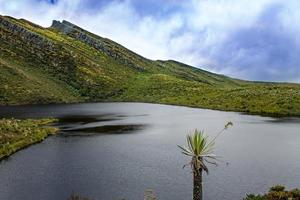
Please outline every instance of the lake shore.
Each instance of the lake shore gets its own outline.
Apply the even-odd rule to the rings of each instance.
[[[62,102],[40,103],[19,103],[1,104],[1,101],[0,104],[0,109],[1,107],[10,106],[33,106],[38,105],[36,106],[43,105],[70,105],[74,104],[95,103],[139,103],[143,104],[144,103],[149,104],[160,105],[164,105],[175,106],[193,108],[204,109],[217,111],[228,112],[234,112],[243,114],[248,115],[260,116],[265,117],[284,118],[287,117],[300,117],[300,113],[298,112],[292,113],[276,111],[275,112],[267,111],[260,111],[254,110],[254,111],[237,108],[222,107],[221,105],[215,106],[211,105],[201,106],[190,103],[183,103],[165,102],[145,101],[123,100],[125,101],[109,99],[111,100],[95,101],[82,101],[66,102]]]
[[[24,120],[10,119],[0,119],[0,161],[8,157],[14,153],[31,145],[42,141],[49,136],[58,133],[58,128],[47,126],[50,124],[57,121],[56,119],[28,119]]]

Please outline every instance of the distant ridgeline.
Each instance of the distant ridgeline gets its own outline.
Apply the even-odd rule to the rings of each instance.
[[[60,103],[102,101],[126,101],[159,103],[191,106],[195,107],[273,115],[300,115],[300,85],[285,83],[268,83],[244,81],[209,72],[171,60],[167,61],[151,60],[145,58],[106,38],[101,37],[87,31],[67,21],[53,21],[52,27],[46,28],[42,27],[23,19],[16,19],[6,16],[0,16],[0,105],[11,104]]]
[[[137,69],[138,70],[144,71],[144,68],[142,66],[138,66],[134,61],[137,60],[141,60],[146,59],[133,52],[110,40],[103,38],[100,37],[82,29],[79,27],[71,23],[64,20],[63,19],[62,23],[54,20],[52,25],[51,27],[58,30],[67,35],[85,43],[90,46],[94,47],[95,49],[100,51],[113,58],[117,59],[123,63],[123,64],[128,65]],[[123,50],[125,49],[126,51]]]

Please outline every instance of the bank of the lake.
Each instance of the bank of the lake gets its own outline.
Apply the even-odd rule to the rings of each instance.
[[[10,119],[0,119],[0,160],[7,157],[11,155],[19,150],[29,146],[30,145],[40,142],[50,135],[56,134],[59,130],[57,128],[48,126],[47,125],[56,121],[56,119],[28,119],[24,120]]]

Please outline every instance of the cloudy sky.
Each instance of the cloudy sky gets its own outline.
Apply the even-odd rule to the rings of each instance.
[[[72,22],[101,36],[109,38],[150,59],[173,59],[201,68],[239,78],[255,80],[300,82],[300,0],[295,0],[0,0],[0,14],[13,16],[17,18],[25,18],[43,26],[50,26],[53,19],[60,20],[64,19]]]

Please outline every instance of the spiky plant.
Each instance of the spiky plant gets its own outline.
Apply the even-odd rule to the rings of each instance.
[[[206,167],[206,163],[217,165],[217,157],[214,153],[215,142],[219,135],[230,126],[234,125],[233,124],[232,122],[228,122],[222,130],[211,140],[209,140],[208,136],[204,135],[204,131],[199,131],[196,129],[193,134],[189,135],[187,135],[187,141],[188,147],[183,147],[178,145],[178,146],[182,151],[183,154],[191,157],[191,160],[190,165],[192,169],[193,173],[193,200],[202,200],[203,196],[202,189],[202,172],[204,171],[208,174],[209,171],[207,165]]]

